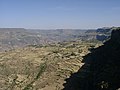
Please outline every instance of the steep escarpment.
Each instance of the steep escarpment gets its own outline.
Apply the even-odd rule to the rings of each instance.
[[[101,47],[96,49],[95,49],[91,55],[92,59],[91,68],[90,66],[91,72],[91,76],[93,84],[92,85],[95,90],[115,90],[120,87],[120,60],[120,28],[118,28],[112,31],[111,39],[105,43],[106,44]]]
[[[120,28],[117,28],[112,31],[111,39],[104,43],[104,45],[99,47],[100,48],[93,49],[92,48],[91,53],[85,56],[83,61],[85,64],[81,67],[77,73],[72,74],[70,78],[66,79],[66,83],[63,85],[65,86],[64,90],[118,90],[116,89],[120,88]]]
[[[88,40],[92,40],[92,41],[96,40],[104,42],[108,39],[110,38],[112,30],[118,28],[116,27],[102,27],[104,28],[99,28],[95,30],[89,30],[85,32],[86,34],[86,36]]]

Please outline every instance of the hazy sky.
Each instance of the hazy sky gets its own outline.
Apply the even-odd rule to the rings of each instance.
[[[47,29],[64,28],[94,28],[110,26],[120,26],[120,0],[0,0],[0,27],[14,27],[33,28]]]

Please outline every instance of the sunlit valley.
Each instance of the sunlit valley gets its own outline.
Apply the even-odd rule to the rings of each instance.
[[[113,28],[100,28],[96,30],[62,30],[64,29],[58,30],[32,30],[34,31],[18,28],[1,28],[0,31],[1,32],[0,39],[1,48],[0,59],[0,84],[1,90],[63,90],[61,89],[68,90],[87,90],[90,88],[96,88],[95,90],[102,87],[103,85],[103,88],[112,88],[112,90],[114,90],[114,88],[118,88],[119,84],[119,60],[119,56],[115,56],[111,53],[114,52],[119,55],[119,42],[120,33],[119,28],[115,27],[111,27]],[[90,80],[94,78],[93,73],[101,74],[94,77],[98,78],[94,81]],[[95,86],[91,83],[93,82],[97,84]],[[111,78],[113,78],[114,74],[118,76],[114,76],[115,80]],[[112,34],[112,37],[110,33],[114,31]],[[107,59],[105,60],[105,58],[110,58],[109,60]],[[105,83],[103,79],[107,81]],[[95,64],[97,66],[94,66],[94,62]],[[118,51],[115,51],[116,48]],[[115,58],[114,61],[112,58]],[[116,63],[114,63],[115,61],[116,59]],[[101,68],[101,70],[98,69]],[[110,57],[109,55],[110,52]]]
[[[0,0],[0,90],[120,90],[120,11],[120,0]]]

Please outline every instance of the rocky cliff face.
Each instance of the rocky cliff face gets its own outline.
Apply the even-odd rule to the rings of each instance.
[[[118,28],[112,31],[111,39],[108,41],[102,46],[94,50],[92,54],[91,52],[92,61],[90,69],[91,69],[91,76],[93,84],[92,85],[94,89],[95,90],[115,90],[120,87],[120,60],[120,28]]]
[[[63,86],[65,86],[64,90],[118,90],[116,89],[120,88],[120,28],[117,28],[112,31],[111,39],[104,43],[104,45],[92,50],[91,53],[85,56],[83,62],[86,64],[82,66],[78,72],[72,75],[71,76],[70,78],[65,81],[67,81],[65,85]]]
[[[113,42],[120,43],[120,28],[118,28],[112,31],[111,42]]]
[[[102,27],[104,28],[99,28],[95,30],[90,30],[86,31],[86,35],[88,40],[96,40],[104,42],[105,41],[110,38],[112,30],[117,28],[115,27]]]

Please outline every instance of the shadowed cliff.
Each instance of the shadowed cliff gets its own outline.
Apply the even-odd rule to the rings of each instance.
[[[63,85],[65,86],[64,90],[118,90],[116,89],[120,88],[120,28],[118,28],[112,31],[111,39],[104,43],[104,45],[99,47],[95,49],[92,49],[90,54],[89,52],[89,54],[85,56],[83,61],[85,64],[80,68],[78,72],[71,75],[71,77],[65,80],[67,82]]]

